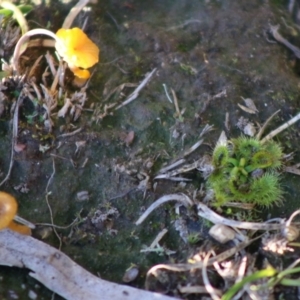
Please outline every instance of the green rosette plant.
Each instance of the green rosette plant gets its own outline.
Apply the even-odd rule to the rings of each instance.
[[[212,162],[214,169],[207,182],[208,187],[214,191],[214,206],[221,206],[230,201],[249,203],[265,206],[270,206],[276,204],[281,200],[283,193],[280,184],[280,177],[279,170],[282,164],[282,149],[279,144],[271,140],[263,143],[257,139],[242,136],[226,143],[218,144],[213,151]]]

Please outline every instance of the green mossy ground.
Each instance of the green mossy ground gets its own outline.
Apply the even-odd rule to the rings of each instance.
[[[91,122],[91,112],[84,112],[76,125],[84,126],[84,131],[73,137],[54,140],[52,149],[44,154],[39,151],[39,142],[31,137],[24,127],[21,135],[27,147],[25,151],[17,154],[11,178],[2,189],[13,194],[19,201],[19,215],[33,222],[50,222],[49,210],[45,201],[45,189],[53,170],[51,153],[67,159],[55,158],[56,172],[49,189],[51,193],[49,201],[53,211],[54,223],[63,226],[70,224],[81,210],[84,218],[92,210],[104,205],[108,199],[137,187],[137,178],[114,171],[116,164],[125,164],[136,159],[138,150],[143,148],[143,159],[150,157],[156,159],[153,170],[157,170],[165,162],[169,162],[198,140],[201,129],[208,123],[214,125],[215,129],[206,139],[206,144],[196,155],[210,154],[220,133],[224,128],[225,113],[229,112],[230,138],[240,136],[240,131],[234,127],[239,117],[243,116],[261,124],[280,107],[281,112],[271,125],[273,129],[299,112],[299,77],[294,69],[295,60],[289,51],[278,44],[269,43],[266,38],[268,23],[281,24],[281,16],[290,22],[291,18],[285,11],[282,2],[244,1],[185,1],[181,0],[163,1],[131,1],[131,7],[125,5],[124,1],[112,0],[93,5],[87,32],[101,48],[101,63],[97,66],[89,88],[89,104],[101,102],[104,86],[112,89],[125,82],[139,82],[145,73],[158,68],[155,76],[135,101],[97,124]],[[141,277],[134,285],[142,288],[146,269],[157,263],[170,261],[170,257],[139,253],[142,246],[150,244],[161,229],[167,226],[171,234],[162,242],[166,247],[177,251],[175,258],[184,258],[188,248],[171,225],[173,206],[164,207],[158,210],[138,228],[134,224],[145,208],[166,192],[185,191],[172,182],[158,182],[157,191],[149,190],[143,199],[143,191],[134,190],[122,198],[113,201],[112,205],[120,211],[120,217],[114,220],[113,228],[119,231],[116,235],[111,235],[106,231],[90,234],[86,228],[86,237],[69,244],[63,244],[62,250],[85,268],[105,279],[120,282],[125,271],[132,262],[141,266]],[[51,292],[35,283],[29,276],[27,271],[0,267],[0,298],[9,299],[9,291],[14,290],[20,299],[27,299],[29,289],[34,289],[40,299],[51,299]],[[39,5],[29,17],[44,27],[50,24],[50,30],[56,31],[69,8],[55,1],[48,7]],[[282,181],[285,199],[280,210],[267,211],[274,217],[286,217],[298,207],[299,179],[292,175],[285,175]],[[4,177],[10,161],[11,132],[8,118],[1,118],[0,123],[0,169]],[[300,161],[298,150],[299,130],[297,125],[275,138],[281,143],[285,153],[296,151],[295,162]],[[176,121],[174,105],[167,100],[162,84],[174,89],[179,100],[179,109],[186,109],[183,123]],[[256,115],[249,115],[237,108],[237,103],[241,103],[241,97],[253,99],[259,111]],[[135,138],[129,148],[122,142],[121,135],[132,130],[136,133]],[[90,200],[82,202],[76,201],[76,193],[83,190],[89,191]],[[87,145],[75,156],[75,142],[85,140]],[[30,192],[24,195],[14,188],[25,182]],[[227,96],[206,102],[208,98],[220,93],[225,88]],[[44,241],[57,247],[58,242],[53,234]],[[171,136],[175,126],[180,134],[178,140]],[[182,66],[191,66],[196,73],[187,72]],[[69,231],[58,231],[63,238],[68,237]],[[199,20],[184,26],[178,26],[188,20]],[[84,168],[80,167],[87,157],[88,161]],[[289,32],[282,26],[287,39]],[[63,144],[56,150],[59,140]],[[185,134],[184,145],[181,138]],[[70,159],[76,163],[75,168]]]

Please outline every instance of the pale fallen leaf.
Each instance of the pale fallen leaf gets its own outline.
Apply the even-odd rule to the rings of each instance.
[[[63,297],[68,300],[82,300],[86,299],[93,300],[112,300],[110,299],[119,300],[127,299],[134,300],[151,300],[155,299],[160,300],[174,300],[174,298],[160,294],[110,282],[93,275],[71,260],[67,255],[55,248],[47,244],[32,237],[19,234],[8,229],[0,230],[0,265],[15,267],[26,268],[30,270],[29,275],[33,277],[55,293]]]
[[[251,114],[256,114],[256,111],[253,110],[249,108],[238,103],[238,106],[244,111]]]
[[[253,123],[249,122],[244,128],[243,130],[244,134],[252,137],[256,134],[256,130]]]
[[[237,105],[243,110],[251,114],[254,114],[258,112],[258,110],[255,105],[253,100],[249,98],[244,99],[246,98],[240,97],[243,99],[246,106],[246,107],[240,104]]]

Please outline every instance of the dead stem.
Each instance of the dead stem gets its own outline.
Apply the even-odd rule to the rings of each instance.
[[[241,281],[244,277],[246,272],[247,266],[247,256],[244,256],[240,264],[238,272],[237,277],[234,284],[235,284]],[[233,300],[237,300],[241,299],[241,296],[245,293],[244,289],[239,290],[236,294],[232,299]]]
[[[166,31],[170,31],[179,29],[183,28],[188,25],[190,24],[197,23],[201,24],[202,22],[201,20],[193,19],[189,20],[188,20],[179,25],[170,27],[166,29]]]
[[[151,244],[149,248],[156,248],[154,247],[159,246],[159,243],[160,241],[168,231],[165,227],[162,231],[161,230]]]
[[[52,182],[53,179],[56,172],[55,163],[55,161],[53,157],[52,160],[53,171],[47,183],[45,193],[46,193],[45,197],[47,205],[49,210],[51,223],[53,228],[53,230],[55,233],[55,234],[59,240],[59,247],[58,249],[60,250],[62,245],[62,241],[58,233],[54,224],[53,215],[52,209],[49,202],[49,198],[48,198],[51,193],[50,191],[49,193],[49,187]]]
[[[189,271],[195,269],[199,269],[203,268],[204,263],[202,262],[196,262],[194,263],[190,263],[185,264],[183,263],[166,265],[168,264],[160,264],[153,267],[147,272],[145,284],[146,289],[149,289],[149,279],[151,275],[155,277],[157,276],[157,271],[161,269],[163,269],[175,272],[182,272]],[[214,264],[216,262],[221,262],[242,250],[253,242],[261,238],[262,236],[261,234],[253,239],[242,242],[236,246],[229,249],[213,257],[208,260],[206,266],[210,266]]]
[[[23,103],[24,97],[23,92],[21,92],[16,103],[13,118],[13,127],[12,132],[11,151],[11,155],[9,167],[6,177],[4,178],[0,184],[1,187],[9,178],[12,170],[14,159],[14,148],[17,141],[18,135],[18,129],[19,113],[19,109],[22,103]]]
[[[35,72],[37,67],[39,66],[40,62],[43,57],[43,55],[42,55],[38,57],[32,66],[27,76],[26,77],[30,79],[33,76]]]
[[[17,215],[14,218],[14,220],[21,224],[22,224],[32,229],[34,229],[37,227],[32,223]]]
[[[139,225],[148,217],[150,213],[156,209],[156,208],[165,203],[171,201],[177,201],[181,202],[184,206],[192,206],[193,204],[192,200],[187,196],[183,194],[169,194],[171,195],[166,195],[162,197],[157,200],[151,205],[150,206],[136,222],[136,223],[134,224]]]
[[[174,103],[173,102],[168,92],[166,84],[163,83],[163,87],[167,98],[170,103]]]
[[[115,108],[115,110],[117,110],[128,104],[138,97],[139,93],[146,85],[148,83],[155,72],[156,70],[156,68],[155,68],[149,73],[148,73],[144,79],[133,92],[133,93],[129,95],[129,96],[125,101]]]
[[[182,117],[181,112],[179,108],[178,99],[174,90],[171,88],[172,95],[173,97],[176,114],[176,117],[180,120],[182,120]]]
[[[279,25],[274,26],[270,25],[270,33],[273,35],[274,39],[281,43],[291,50],[297,58],[300,58],[300,49],[297,47],[293,45],[288,41],[284,38],[278,33]]]
[[[179,159],[179,160],[173,163],[172,164],[161,169],[160,169],[158,173],[161,174],[161,173],[165,173],[173,169],[186,162],[186,160],[184,159]]]
[[[209,294],[213,300],[221,300],[220,296],[222,295],[219,290],[216,290],[210,283],[207,273],[207,265],[212,251],[209,251],[205,257],[203,261],[202,276],[203,282],[205,286],[206,290]]]
[[[300,113],[297,114],[297,115],[279,127],[271,132],[265,137],[260,141],[263,143],[271,139],[278,134],[292,125],[297,122],[300,118]]]
[[[283,224],[274,224],[266,223],[244,222],[227,219],[219,215],[213,211],[204,204],[199,202],[198,207],[198,215],[210,221],[215,224],[221,224],[226,225],[231,227],[235,227],[244,229],[253,230],[278,230],[282,229],[287,225]]]
[[[58,137],[57,135],[57,138],[61,138],[73,136],[82,131],[83,128],[81,127],[77,129],[72,132],[67,133],[59,135]]]
[[[89,2],[89,0],[80,0],[70,11],[67,17],[66,17],[62,26],[62,28],[67,29],[69,29],[71,26],[74,20],[80,12]]]
[[[260,129],[256,136],[257,139],[260,140],[262,135],[264,132],[266,128],[270,122],[280,111],[281,110],[278,110],[274,113],[268,118]]]

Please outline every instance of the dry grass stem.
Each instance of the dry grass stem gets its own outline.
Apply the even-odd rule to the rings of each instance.
[[[279,28],[279,25],[274,26],[270,25],[270,32],[273,36],[275,40],[281,43],[291,50],[297,58],[300,58],[300,49],[297,47],[293,45],[287,40],[281,36],[278,32]]]
[[[283,224],[257,223],[253,222],[244,222],[227,219],[219,215],[213,211],[204,204],[199,202],[198,207],[198,215],[210,221],[215,224],[221,224],[226,225],[231,227],[235,227],[243,229],[252,230],[280,230],[282,229],[287,225]]]
[[[173,101],[175,108],[177,119],[178,117],[180,121],[182,118],[181,112],[179,108],[178,99],[174,90],[172,88],[171,90],[173,98],[174,101]]]
[[[190,263],[168,264],[170,265],[164,264],[160,264],[153,267],[147,272],[146,281],[145,285],[149,284],[149,277],[152,276],[157,276],[157,272],[161,269],[163,269],[176,272],[182,272],[189,271],[195,269],[202,269],[203,267],[203,262],[199,261],[201,262]],[[227,259],[233,255],[234,255],[255,241],[261,238],[263,236],[261,235],[258,236],[250,240],[239,243],[238,245],[227,250],[215,256],[214,256],[208,260],[206,266],[210,266],[214,264],[216,262],[221,262]]]
[[[0,186],[1,187],[10,177],[13,166],[14,158],[14,149],[16,142],[17,144],[18,133],[18,129],[19,113],[19,109],[22,104],[24,99],[24,95],[22,91],[19,96],[14,109],[13,122],[12,134],[11,153],[10,162],[8,171],[6,177],[1,181]]]
[[[150,248],[152,248],[156,247],[159,243],[160,241],[168,231],[168,230],[164,228],[162,231],[160,231],[152,243],[151,242]]]
[[[264,132],[266,128],[270,122],[280,111],[281,110],[278,110],[274,113],[268,118],[260,129],[256,136],[257,139],[260,140],[262,135]]]
[[[70,137],[75,135],[81,132],[83,128],[81,127],[71,132],[62,134],[58,136],[57,137],[57,138],[61,138]]]
[[[66,18],[65,18],[64,22],[62,26],[62,28],[67,29],[69,29],[71,26],[74,20],[80,12],[89,2],[89,0],[80,0],[70,11]]]
[[[51,184],[53,180],[55,173],[56,173],[55,162],[54,158],[52,158],[52,161],[53,171],[47,183],[45,191],[45,197],[46,201],[49,211],[51,224],[54,225],[54,221],[53,216],[52,209],[49,202],[49,194],[50,196],[51,192],[49,192],[49,187]],[[53,226],[53,230],[59,241],[59,250],[60,250],[62,245],[62,241],[57,231],[56,230],[55,226]]]
[[[125,101],[115,108],[115,110],[117,110],[123,107],[131,102],[138,97],[139,93],[147,84],[156,71],[156,68],[149,73],[148,73],[144,79],[133,92],[133,93],[129,95],[127,99]]]
[[[221,298],[222,292],[213,288],[213,287],[210,283],[207,273],[207,265],[209,260],[210,254],[211,256],[211,251],[209,251],[205,256],[204,260],[203,261],[202,276],[203,282],[205,286],[206,290],[210,295],[213,300],[221,300]]]
[[[139,225],[149,216],[149,214],[161,205],[171,201],[178,201],[184,205],[185,206],[192,206],[193,204],[192,200],[187,196],[183,194],[182,195],[178,194],[171,194],[162,197],[155,201],[143,214],[136,222],[136,223],[134,224]]]
[[[271,132],[265,137],[260,141],[263,143],[271,139],[278,134],[284,130],[291,126],[295,123],[300,119],[300,113],[297,114],[297,115],[279,127]]]

